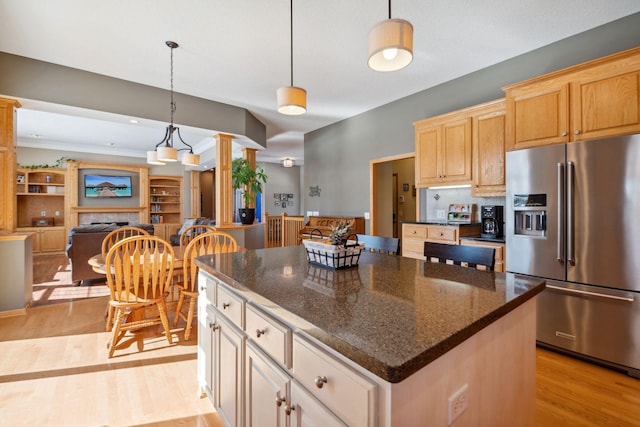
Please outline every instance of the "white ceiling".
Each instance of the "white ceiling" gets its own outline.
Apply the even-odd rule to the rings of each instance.
[[[276,112],[276,88],[290,84],[289,0],[121,0],[99,1],[75,0],[0,0],[0,51],[85,70],[156,87],[169,89],[169,50],[164,41],[173,40],[181,45],[174,52],[174,91],[246,108],[267,126],[267,149],[258,153],[258,161],[276,162],[287,156],[303,163],[303,134],[597,26],[640,11],[639,0],[451,0],[445,1],[397,0],[392,3],[392,18],[404,18],[414,25],[414,61],[405,69],[390,73],[374,72],[367,67],[367,33],[372,26],[387,17],[387,0],[294,0],[294,84],[308,91],[308,112],[301,116],[284,116]],[[18,145],[29,146],[129,155],[141,157],[162,138],[166,124],[144,120],[133,126],[126,117],[24,100],[18,115]],[[200,151],[213,145],[212,130],[180,127],[184,138]]]

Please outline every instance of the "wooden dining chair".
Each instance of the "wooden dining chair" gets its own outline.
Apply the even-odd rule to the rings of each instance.
[[[192,225],[187,227],[181,232],[180,237],[180,247],[186,247],[190,241],[199,235],[207,232],[216,231],[216,227],[209,225]]]
[[[495,248],[455,245],[426,242],[424,244],[424,255],[427,261],[445,263],[491,271],[493,271],[495,266]]]
[[[174,250],[170,244],[157,236],[141,235],[126,238],[117,242],[109,249],[105,261],[106,278],[110,294],[109,304],[115,311],[112,337],[109,347],[109,357],[112,357],[119,343],[128,331],[135,331],[150,326],[161,324],[170,345],[172,341],[165,300],[167,291],[172,279],[174,260]],[[145,308],[153,305],[157,308],[157,312],[148,317]]]
[[[108,233],[102,241],[101,252],[104,260],[110,248],[116,243],[128,237],[143,235],[150,235],[147,231],[141,228],[130,226],[125,226],[116,229]],[[111,331],[113,323],[113,308],[110,304],[107,308],[107,315],[106,330],[107,332]]]
[[[365,249],[371,252],[376,252],[383,253],[391,255],[400,255],[400,238],[393,238],[370,235],[361,234],[357,234],[357,239],[359,243],[364,243]]]
[[[177,283],[179,290],[179,296],[173,326],[177,326],[180,317],[186,321],[184,336],[187,341],[190,336],[198,294],[197,281],[197,277],[198,269],[194,261],[196,257],[209,254],[235,252],[237,249],[237,243],[234,237],[226,233],[218,231],[213,231],[198,235],[188,244],[184,252],[183,261],[183,271],[182,280]],[[182,310],[186,298],[189,299],[188,311],[185,315]]]

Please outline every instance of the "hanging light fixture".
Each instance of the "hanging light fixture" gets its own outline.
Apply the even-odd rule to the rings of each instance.
[[[389,0],[388,12],[388,19],[379,23],[370,30],[369,35],[369,55],[368,64],[371,69],[384,72],[391,71],[395,71],[403,68],[411,62],[413,57],[413,25],[404,19],[391,19],[391,0]]]
[[[290,0],[290,86],[277,88],[277,106],[280,113],[288,115],[298,115],[306,113],[306,92],[303,88],[293,86],[293,0]]]
[[[286,158],[282,160],[282,166],[286,168],[290,168],[294,166],[294,159],[288,158]]]
[[[147,163],[157,165],[163,165],[167,162],[173,162],[178,160],[178,151],[189,151],[182,155],[182,165],[197,166],[200,162],[200,156],[193,153],[192,146],[185,142],[181,137],[179,128],[174,125],[174,114],[176,109],[176,105],[174,101],[173,76],[173,49],[180,47],[176,42],[170,41],[166,41],[166,45],[170,48],[171,56],[170,81],[171,86],[170,90],[171,98],[170,103],[171,123],[167,126],[164,137],[156,146],[155,151],[147,151]],[[176,149],[174,146],[174,134],[176,132],[179,139],[187,148]]]

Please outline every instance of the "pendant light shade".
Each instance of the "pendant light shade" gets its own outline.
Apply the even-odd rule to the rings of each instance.
[[[200,155],[191,152],[187,153],[184,153],[182,157],[182,164],[188,166],[198,166],[200,163]]]
[[[147,162],[148,164],[157,165],[165,165],[165,163],[158,160],[157,153],[158,155],[157,151],[153,150],[155,151],[148,151],[147,154]]]
[[[413,58],[413,25],[404,19],[391,19],[391,0],[388,1],[388,19],[379,23],[370,30],[368,39],[369,51],[369,55],[368,64],[371,69],[382,72],[395,71],[403,68],[409,64]]]
[[[403,68],[409,64],[413,58],[413,26],[408,21],[401,19],[390,19],[381,22],[371,29],[369,36],[369,57],[368,64],[373,70],[385,72],[390,71],[395,71]]]
[[[157,154],[158,159],[162,162],[173,162],[177,161],[177,150],[171,146],[163,146],[157,148],[158,156]]]
[[[306,113],[306,100],[307,94],[305,89],[293,86],[293,0],[290,0],[290,86],[277,88],[277,106],[278,112],[287,115],[300,115]]]
[[[298,115],[306,113],[306,92],[303,88],[288,86],[290,87],[282,87],[277,89],[277,102],[278,112],[288,115]]]

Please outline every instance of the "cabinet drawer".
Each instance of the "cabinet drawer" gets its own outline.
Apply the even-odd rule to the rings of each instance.
[[[455,227],[439,226],[429,226],[427,230],[427,238],[431,240],[443,241],[444,242],[457,243],[457,230]]]
[[[403,253],[413,253],[422,255],[424,252],[424,243],[426,239],[404,239],[402,243],[402,247]]]
[[[293,342],[293,367],[294,377],[315,397],[341,418],[349,425],[366,426],[375,426],[376,394],[376,385],[371,381],[319,347],[298,335],[294,335]]]
[[[423,225],[403,224],[403,238],[407,238],[426,239],[427,235],[427,227]]]
[[[216,307],[234,324],[239,328],[244,330],[244,306],[245,302],[244,299],[237,295],[220,283],[218,283]]]
[[[273,358],[278,363],[288,368],[291,368],[291,330],[281,323],[252,305],[248,304],[246,308],[246,330],[248,337],[256,343],[259,347]]]
[[[202,273],[198,273],[198,286],[200,294],[205,296],[208,304],[215,305],[216,303],[216,294],[217,282],[211,279]]]

